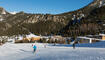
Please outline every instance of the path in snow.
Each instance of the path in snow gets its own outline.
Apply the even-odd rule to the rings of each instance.
[[[71,47],[59,47],[61,46],[57,47],[51,46],[47,46],[47,48],[45,48],[44,49],[43,44],[37,44],[37,46],[38,48],[36,53],[34,55],[32,51],[33,51],[32,48],[32,44],[12,44],[6,43],[8,44],[4,44],[3,46],[0,46],[0,60],[105,60],[105,48],[85,48],[81,47],[83,48],[78,48],[74,49]]]

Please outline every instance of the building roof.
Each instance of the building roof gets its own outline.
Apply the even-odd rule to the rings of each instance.
[[[100,34],[98,35],[105,36],[105,34]]]
[[[92,38],[88,37],[84,37],[81,36],[77,38],[81,38],[86,39],[98,40],[102,40],[103,39]]]
[[[89,39],[93,39],[92,38],[86,37],[79,36],[81,37],[77,37],[80,38]]]
[[[41,37],[36,35],[35,35],[31,33],[31,34],[25,36],[28,38],[37,37]]]

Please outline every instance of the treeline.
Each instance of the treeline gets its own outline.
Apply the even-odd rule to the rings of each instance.
[[[59,31],[61,29],[65,26],[59,22],[55,22],[50,20],[48,21],[43,21],[37,22],[33,24],[22,24],[23,27],[27,29],[32,33],[39,35],[49,35],[53,34],[56,35]]]
[[[76,36],[87,35],[92,34],[92,35],[101,33],[105,33],[105,26],[102,25],[105,24],[105,6],[102,7],[98,8],[97,8],[91,11],[87,17],[81,19],[80,21],[76,20],[73,21],[72,19],[69,23],[69,24],[60,31],[61,35],[66,36]]]
[[[97,24],[93,23],[82,23],[84,24],[77,25],[66,27],[61,31],[59,32],[64,36],[73,36],[71,37],[78,36],[82,36],[92,34],[92,35],[100,33],[101,29],[101,26]]]

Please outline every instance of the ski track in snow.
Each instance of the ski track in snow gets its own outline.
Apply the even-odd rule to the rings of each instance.
[[[13,44],[7,43],[2,46],[0,46],[0,60],[105,60],[105,48],[92,48],[78,47],[75,49],[74,49],[71,47],[54,46],[47,46],[47,48],[44,48],[44,45],[39,43],[36,44],[37,46],[38,47],[36,52],[34,53],[33,54],[32,44]]]

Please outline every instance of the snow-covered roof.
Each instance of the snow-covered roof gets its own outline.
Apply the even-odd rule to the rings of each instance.
[[[93,39],[92,38],[86,37],[79,36],[81,37],[77,37],[80,38],[89,39]]]
[[[98,35],[105,36],[105,34],[100,34]]]
[[[77,37],[80,38],[87,39],[98,40],[103,40],[101,39],[94,38],[84,37]]]
[[[27,38],[38,37],[40,36],[35,35],[31,33],[32,34],[26,35]]]

